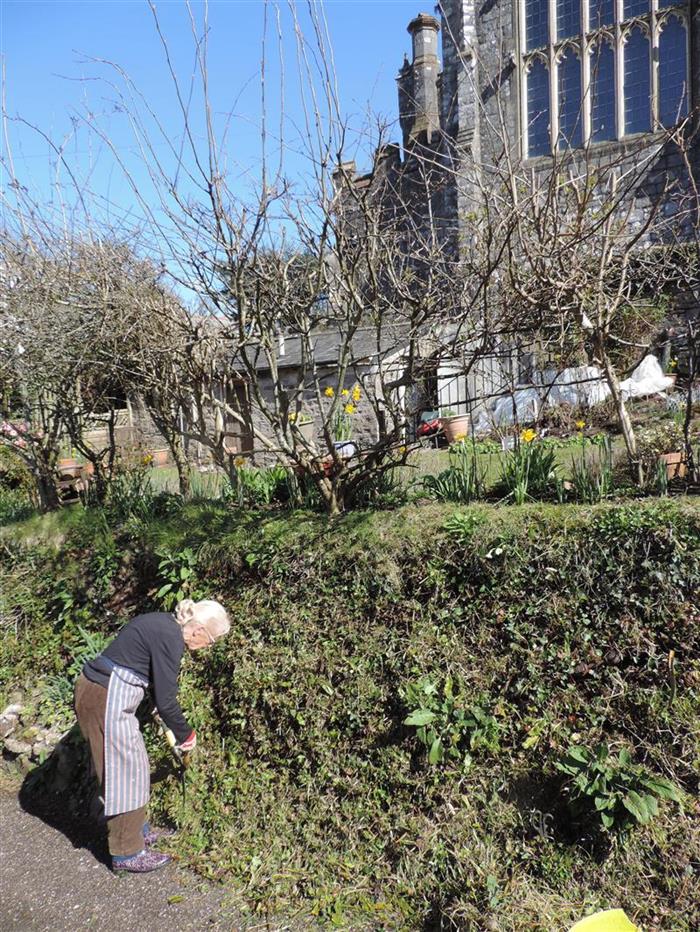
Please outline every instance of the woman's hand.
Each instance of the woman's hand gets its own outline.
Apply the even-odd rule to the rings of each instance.
[[[194,750],[196,746],[196,734],[194,729],[189,736],[182,742],[178,746],[179,750],[184,753],[188,753]]]

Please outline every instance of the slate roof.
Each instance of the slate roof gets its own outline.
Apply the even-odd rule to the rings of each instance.
[[[401,350],[406,341],[405,336],[406,328],[383,327],[379,342],[376,328],[359,328],[351,339],[351,360],[354,365],[360,364],[370,366],[378,362],[378,357],[385,358],[393,353]],[[314,358],[316,365],[332,365],[337,363],[339,348],[342,342],[342,336],[340,332],[331,328],[323,328],[312,333],[311,340],[314,350]],[[284,352],[277,357],[280,369],[298,368],[302,361],[302,342],[299,336],[284,334]],[[267,361],[261,353],[258,368],[260,372],[268,369]]]

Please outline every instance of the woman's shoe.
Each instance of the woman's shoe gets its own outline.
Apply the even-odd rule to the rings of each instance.
[[[132,856],[112,856],[112,869],[116,872],[127,872],[144,873],[156,870],[164,866],[172,860],[171,856],[153,851],[143,850],[137,854]]]

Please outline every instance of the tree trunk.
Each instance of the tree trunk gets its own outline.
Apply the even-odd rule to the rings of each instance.
[[[188,499],[191,493],[191,488],[190,467],[184,449],[181,434],[173,433],[168,438],[168,444],[178,473],[179,491],[183,498]]]
[[[37,464],[34,474],[40,503],[41,510],[45,512],[57,510],[61,505],[60,497],[56,482],[56,476],[54,471],[46,468],[44,465]]]
[[[636,439],[633,426],[623,397],[619,379],[614,367],[602,344],[602,340],[599,340],[597,350],[602,363],[606,381],[609,387],[616,407],[618,419],[622,432],[630,466],[636,477],[637,484],[641,487],[644,483],[643,466],[637,451]]]
[[[688,318],[687,325],[687,337],[689,357],[688,362],[688,384],[683,428],[685,452],[686,457],[688,474],[692,481],[697,481],[696,470],[698,464],[695,463],[692,441],[690,430],[692,422],[693,410],[693,387],[698,369],[698,357],[696,341],[698,336],[695,323]]]

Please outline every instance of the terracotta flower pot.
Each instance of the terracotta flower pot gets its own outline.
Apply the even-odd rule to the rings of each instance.
[[[440,418],[440,425],[443,430],[448,443],[452,444],[468,436],[470,425],[470,418],[468,414],[462,414]]]
[[[150,454],[152,458],[151,465],[155,467],[167,465],[169,458],[169,451],[166,447],[161,449],[153,450]]]
[[[58,473],[63,476],[76,478],[80,476],[82,471],[82,467],[78,460],[72,457],[63,457],[58,460],[57,467]]]
[[[659,456],[659,461],[666,463],[666,470],[668,479],[684,478],[686,474],[685,452],[679,451],[664,453]]]

